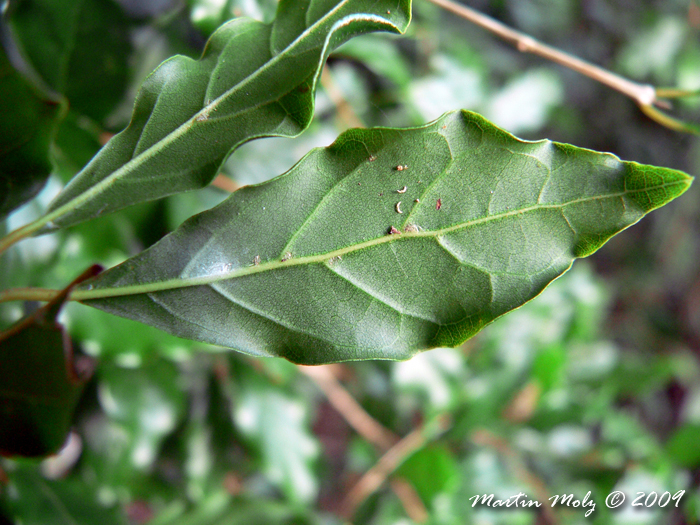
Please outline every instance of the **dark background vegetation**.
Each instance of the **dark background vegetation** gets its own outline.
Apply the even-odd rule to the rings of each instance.
[[[598,254],[580,262],[533,302],[499,320],[461,348],[432,350],[409,361],[349,363],[329,369],[373,418],[398,437],[423,427],[423,444],[355,510],[352,523],[385,524],[688,524],[700,521],[700,188],[696,184],[682,197],[610,241]],[[62,315],[77,350],[99,360],[78,408],[71,442],[60,456],[43,461],[0,461],[0,510],[6,521],[27,524],[342,524],[341,505],[357,481],[386,451],[351,429],[343,415],[331,406],[314,379],[283,359],[257,359],[190,342],[78,305],[68,305]],[[652,123],[623,95],[539,58],[521,54],[489,34],[422,0],[415,0],[414,21],[405,37],[374,35],[354,39],[332,55],[317,97],[317,119],[299,139],[264,139],[245,145],[228,160],[222,172],[238,184],[259,183],[283,172],[312,147],[328,145],[347,126],[416,126],[458,107],[477,111],[525,139],[547,138],[616,154],[625,159],[700,173],[700,141]],[[7,219],[11,230],[39,214],[58,188],[82,167],[108,137],[126,125],[138,84],[159,62],[177,52],[197,58],[210,32],[230,17],[245,15],[269,21],[274,14],[274,0],[87,0],[72,2],[22,0],[10,3],[6,15],[25,60],[52,90],[66,95],[71,105],[53,147],[54,174],[39,198]],[[690,0],[471,0],[468,4],[536,38],[630,78],[660,86],[700,89],[700,5]],[[92,263],[110,266],[148,246],[192,214],[223,200],[227,191],[212,187],[134,208],[17,246],[2,269],[1,285],[62,287]],[[521,491],[541,501],[558,493],[592,494],[598,506],[588,519],[581,509],[498,511],[470,506],[469,496],[491,492],[507,497]],[[685,492],[678,507],[607,510],[602,501],[611,490],[625,490],[630,502],[637,492]],[[700,97],[675,103],[674,114],[698,122]],[[0,313],[3,327],[20,317],[31,304],[3,304]]]

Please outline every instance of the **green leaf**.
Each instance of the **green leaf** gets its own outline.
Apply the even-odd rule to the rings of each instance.
[[[446,492],[453,492],[459,483],[459,474],[454,455],[443,445],[432,444],[419,450],[409,457],[396,471],[397,475],[410,481],[426,506],[430,506],[435,497]]]
[[[310,525],[329,522],[316,519],[310,512],[282,504],[268,498],[246,499],[240,497],[232,498],[226,493],[220,492],[211,496],[204,502],[185,514],[177,514],[173,512],[174,516],[158,516],[153,520],[148,522],[148,525]]]
[[[71,425],[73,412],[89,374],[89,368],[77,365],[74,360],[70,340],[56,320],[58,314],[70,291],[77,283],[95,274],[100,267],[92,267],[67,288],[54,300],[0,334],[0,455],[34,457],[47,455],[58,451],[65,442]]]
[[[477,114],[455,111],[422,128],[406,129],[349,130],[327,149],[314,150],[286,174],[268,183],[242,188],[214,209],[195,216],[151,248],[83,285],[72,297],[110,312],[151,324],[177,335],[226,346],[255,355],[275,355],[305,363],[382,358],[404,359],[423,349],[458,345],[498,317],[532,299],[570,267],[575,257],[589,256],[614,235],[687,190],[692,178],[679,171],[620,161],[617,157],[548,141],[524,142],[495,127]]]
[[[149,469],[156,458],[162,442],[179,424],[185,412],[186,404],[186,396],[178,382],[177,369],[165,361],[156,365],[127,368],[112,366],[102,366],[99,372],[98,395],[100,404],[110,420],[119,425],[123,431],[119,433],[118,443],[107,444],[104,438],[98,445],[108,448],[111,453],[110,458],[114,460],[111,466],[115,471],[115,482],[121,474],[127,477],[135,471]]]
[[[0,219],[35,196],[44,185],[52,169],[49,157],[49,147],[54,134],[57,122],[61,119],[64,107],[62,102],[57,96],[48,94],[28,80],[14,66],[0,43]],[[0,38],[5,30],[0,25]]]
[[[666,444],[666,449],[668,454],[676,464],[689,468],[693,468],[700,464],[700,450],[697,445],[700,438],[700,425],[696,424],[686,424],[676,430]]]
[[[79,0],[66,3],[62,0],[18,0],[10,5],[8,20],[14,35],[37,72],[51,89],[63,94],[70,100],[71,111],[81,113],[99,121],[105,118],[121,99],[128,80],[128,61],[132,50],[128,35],[128,20],[122,11],[114,2],[107,0]]]
[[[208,184],[232,149],[249,140],[265,136],[296,136],[308,126],[313,115],[313,96],[318,76],[328,52],[355,35],[376,30],[403,32],[410,21],[410,0],[373,2],[366,0],[283,0],[279,5],[275,22],[267,24],[248,19],[235,19],[221,27],[210,39],[199,61],[178,55],[166,61],[149,76],[138,94],[130,126],[111,140],[53,202],[45,219],[60,227],[74,224],[136,203],[202,187]]]

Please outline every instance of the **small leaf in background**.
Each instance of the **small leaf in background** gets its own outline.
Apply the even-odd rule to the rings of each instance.
[[[175,509],[172,517],[160,516],[148,525],[322,525],[332,525],[335,521],[327,521],[313,518],[312,513],[268,499],[231,498],[228,494],[221,492],[213,495],[193,509],[183,514]]]
[[[444,497],[454,492],[460,484],[459,470],[454,455],[444,445],[432,444],[421,449],[412,455],[396,470],[396,474],[410,482],[416,490],[426,507],[433,505],[435,497],[440,496]]]
[[[92,267],[58,295],[53,301],[0,334],[0,454],[7,456],[19,456],[32,457],[43,456],[56,452],[65,442],[69,432],[75,407],[82,392],[84,384],[91,374],[92,364],[84,358],[79,361],[74,360],[70,339],[56,320],[59,311],[73,287],[79,282],[96,274],[101,268]]]
[[[333,57],[338,58],[350,58],[367,67],[376,75],[384,78],[401,88],[407,88],[411,81],[411,70],[407,61],[401,54],[397,45],[397,41],[378,34],[373,34],[350,40],[334,52]],[[464,104],[457,104],[457,106],[464,106]],[[454,105],[447,109],[454,109]]]
[[[139,363],[133,363],[140,367],[101,366],[98,385],[98,398],[104,411],[114,425],[121,428],[122,432],[113,432],[120,444],[113,443],[112,468],[116,471],[133,471],[146,470],[152,466],[164,438],[174,430],[184,415],[186,399],[185,393],[178,382],[177,368],[168,362],[150,366]],[[97,443],[93,438],[92,447],[104,447],[109,443]]]
[[[313,151],[283,176],[264,184],[242,188],[217,207],[194,217],[154,246],[85,284],[75,298],[109,312],[151,324],[179,336],[233,348],[256,356],[280,356],[304,364],[377,358],[407,359],[420,350],[461,344],[490,322],[538,295],[550,282],[569,269],[574,259],[592,254],[613,235],[639,221],[647,213],[686,191],[692,179],[682,172],[621,161],[616,157],[547,141],[523,142],[471,112],[453,112],[421,128],[398,130],[385,128],[347,131],[329,148]]]
[[[636,38],[629,42],[621,54],[620,62],[624,71],[633,78],[644,79],[653,76],[663,83],[671,82],[672,65],[676,56],[680,51],[687,34],[687,25],[676,18],[669,17],[667,18],[659,18],[652,26],[637,34]]]
[[[264,472],[271,482],[279,487],[291,501],[308,503],[315,498],[319,488],[312,467],[319,453],[318,441],[311,435],[306,408],[303,403],[274,388],[262,388],[249,385],[238,394],[234,414],[234,420],[238,428],[258,449],[262,460]]]
[[[457,349],[440,348],[427,353],[420,354],[409,360],[396,363],[392,370],[392,378],[393,382],[401,392],[418,392],[422,398],[427,398],[429,405],[435,410],[443,410],[460,402],[460,398],[457,394],[467,375],[466,367],[463,356]]]
[[[533,69],[513,79],[494,95],[484,109],[484,116],[498,125],[515,133],[533,132],[541,128],[547,121],[550,112],[562,103],[564,93],[560,80],[557,74],[548,69]]]
[[[0,220],[12,211],[34,197],[44,185],[52,169],[49,154],[49,148],[59,122],[64,112],[64,102],[57,95],[49,94],[29,80],[13,66],[3,45],[10,45],[4,37],[0,39]],[[5,36],[4,21],[0,20],[0,37]]]
[[[483,72],[476,64],[464,65],[454,58],[443,55],[437,54],[431,57],[431,69],[435,72],[431,75],[414,81],[410,87],[410,98],[424,121],[437,118],[442,114],[457,107],[468,108],[476,108],[484,100],[484,83]]]
[[[126,525],[126,520],[116,507],[109,508],[100,504],[94,490],[84,482],[75,479],[55,481],[48,480],[41,476],[37,467],[19,463],[8,468],[10,479],[9,483],[0,494],[0,512],[5,513],[7,517],[19,520],[14,522],[26,525]]]

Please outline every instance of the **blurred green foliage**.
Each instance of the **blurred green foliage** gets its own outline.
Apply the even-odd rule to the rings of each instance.
[[[589,261],[580,262],[534,301],[498,321],[460,349],[437,349],[405,362],[352,362],[336,369],[350,393],[381,424],[402,437],[424,421],[449,416],[449,428],[408,456],[389,478],[409,485],[409,497],[386,482],[358,508],[351,522],[373,524],[576,524],[682,524],[700,521],[700,190],[696,184],[684,197],[613,240]],[[99,359],[99,365],[80,402],[71,439],[61,455],[42,461],[0,461],[0,511],[9,522],[32,524],[343,524],[339,506],[359,477],[376,464],[382,452],[352,430],[308,377],[287,361],[248,358],[170,336],[151,328],[78,305],[67,305],[61,316],[79,351]],[[326,145],[355,120],[369,126],[416,126],[455,108],[474,109],[515,133],[613,152],[623,158],[700,173],[700,141],[662,128],[642,116],[632,101],[574,73],[512,49],[481,30],[420,0],[407,37],[373,35],[352,40],[330,57],[312,127],[298,139],[265,139],[242,146],[226,163],[223,172],[242,185],[264,181],[285,171],[313,146]],[[70,108],[53,145],[54,172],[41,196],[8,218],[6,230],[36,218],[61,185],[83,166],[110,134],[127,124],[137,86],[160,61],[177,52],[197,57],[209,33],[231,16],[251,16],[269,22],[275,7],[269,0],[83,1],[68,9],[51,0],[10,1],[6,15],[18,46],[43,82],[69,99]],[[474,0],[469,4],[548,43],[642,82],[700,90],[700,7],[695,1],[559,0]],[[93,262],[110,267],[150,245],[189,216],[224,200],[226,192],[213,187],[135,207],[56,234],[27,240],[6,253],[0,286],[62,287]],[[557,494],[574,493],[581,499],[589,490],[598,506],[588,519],[581,508],[503,510],[472,506],[471,496],[494,493],[504,498],[523,492],[542,501]],[[686,490],[678,507],[639,509],[628,505],[637,492],[675,493]],[[0,304],[3,328],[36,305]],[[627,492],[627,504],[614,513],[605,507],[604,498],[613,489]],[[698,99],[677,102],[676,115],[697,121]]]

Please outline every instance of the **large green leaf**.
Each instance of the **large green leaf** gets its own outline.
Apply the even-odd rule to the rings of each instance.
[[[55,225],[66,226],[143,201],[201,187],[209,183],[230,151],[245,141],[264,136],[296,136],[307,127],[313,115],[313,96],[318,75],[325,59],[330,51],[353,36],[376,30],[403,32],[410,21],[410,0],[391,1],[349,0],[282,0],[279,5],[276,20],[270,25],[248,19],[236,19],[223,26],[211,37],[199,61],[178,55],[166,61],[149,76],[138,94],[130,126],[111,140],[53,202],[45,219]]]
[[[422,128],[402,129],[349,130],[327,149],[314,150],[289,172],[268,183],[242,188],[219,206],[194,217],[151,248],[85,284],[72,297],[113,313],[148,323],[178,335],[234,348],[251,354],[283,356],[295,362],[311,363],[374,358],[404,359],[425,348],[458,345],[498,317],[538,295],[547,284],[567,270],[575,257],[589,256],[609,238],[687,190],[692,179],[682,172],[621,161],[615,157],[548,141],[524,142],[501,130],[476,114],[455,111]]]
[[[128,64],[131,48],[128,33],[128,20],[120,8],[111,0],[76,0],[69,2],[62,0],[18,0],[10,3],[8,11],[8,22],[23,51],[38,73],[50,88],[66,96],[70,101],[71,111],[86,115],[101,121],[122,98],[128,79]]]
[[[0,219],[35,196],[44,185],[51,171],[51,163],[49,157],[49,149],[57,123],[63,115],[64,105],[59,97],[46,92],[28,79],[13,66],[3,46],[12,44],[5,36],[4,22],[0,20],[0,89]]]

